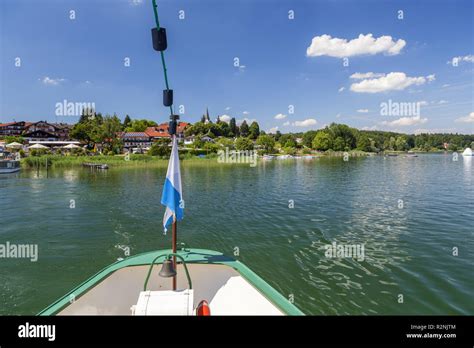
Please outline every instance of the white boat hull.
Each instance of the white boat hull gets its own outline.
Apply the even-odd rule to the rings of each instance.
[[[0,174],[7,174],[16,172],[20,171],[20,168],[0,168]]]

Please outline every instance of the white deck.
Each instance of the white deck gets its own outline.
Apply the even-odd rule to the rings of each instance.
[[[284,315],[281,311],[236,271],[232,268],[224,265],[194,264],[189,264],[188,267],[193,285],[194,293],[194,308],[203,300],[208,300],[212,315]],[[98,284],[61,311],[58,315],[131,315],[131,307],[136,304],[140,293],[143,289],[144,282],[149,266],[133,266],[118,270]],[[157,264],[153,269],[147,290],[171,290],[172,278],[162,278],[157,275],[162,265]],[[183,266],[178,264],[178,289],[184,289],[188,287]]]

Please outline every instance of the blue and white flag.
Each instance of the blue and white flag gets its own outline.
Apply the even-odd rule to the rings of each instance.
[[[173,135],[172,142],[172,150],[169,162],[166,178],[163,189],[161,204],[166,206],[166,209],[163,220],[164,231],[166,232],[169,225],[173,222],[182,220],[184,216],[184,203],[182,195],[182,190],[179,158],[177,141],[176,136]]]

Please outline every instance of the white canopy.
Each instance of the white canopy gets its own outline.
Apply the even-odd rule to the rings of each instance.
[[[69,144],[65,146],[62,147],[66,149],[72,149],[79,148],[81,147],[74,144]]]
[[[8,144],[7,143],[6,147],[13,148],[21,148],[23,145],[17,142],[13,142]]]
[[[49,147],[39,144],[35,144],[28,147],[30,149],[46,149]]]

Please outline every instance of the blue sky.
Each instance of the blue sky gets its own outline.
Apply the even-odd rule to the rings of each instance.
[[[321,128],[332,122],[345,123],[360,129],[382,129],[408,133],[426,131],[474,133],[473,95],[474,53],[473,1],[342,1],[321,1],[249,0],[229,1],[207,0],[158,0],[160,22],[168,31],[168,48],[166,54],[170,83],[175,95],[175,106],[184,105],[183,121],[197,122],[208,106],[212,117],[227,115],[238,119],[256,119],[263,130],[302,131]],[[94,102],[97,111],[135,118],[146,118],[161,122],[168,120],[168,109],[161,104],[164,84],[159,55],[152,47],[150,30],[154,24],[151,0],[120,1],[106,0],[48,0],[42,1],[0,0],[1,90],[0,121],[23,120],[45,120],[75,123],[77,116],[55,116],[57,102]],[[420,113],[381,115],[381,103],[420,103]],[[123,66],[125,57],[130,58],[130,67]],[[239,58],[240,67],[233,66],[235,57]],[[70,10],[75,11],[75,19],[70,19]],[[453,57],[458,57],[458,64],[452,65]],[[184,20],[178,17],[184,11]],[[291,10],[295,18],[289,19]]]

